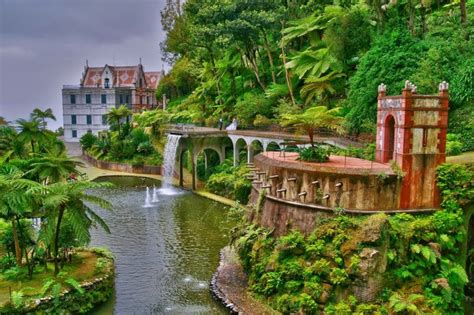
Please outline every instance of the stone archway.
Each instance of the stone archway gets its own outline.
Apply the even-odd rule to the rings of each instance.
[[[206,181],[212,173],[214,168],[220,164],[224,163],[224,153],[219,151],[214,148],[203,148],[200,152],[196,154],[196,163],[195,161],[196,169],[196,176],[199,181]]]

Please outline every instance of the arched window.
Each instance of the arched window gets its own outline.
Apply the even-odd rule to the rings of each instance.
[[[394,160],[395,137],[395,120],[393,116],[392,115],[388,115],[385,120],[384,127],[384,132],[383,153],[384,153],[383,158],[383,162],[389,162],[390,160]]]
[[[106,78],[104,81],[104,86],[105,88],[109,88],[110,87],[109,84],[109,78]]]

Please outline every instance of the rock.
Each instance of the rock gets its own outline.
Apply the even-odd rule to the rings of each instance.
[[[428,243],[428,244],[433,251],[434,251],[437,258],[441,258],[441,248],[440,244],[433,242],[432,242]]]
[[[316,302],[322,304],[326,304],[330,297],[332,290],[332,285],[325,283],[323,283],[322,286],[323,286],[323,290],[319,297],[319,298],[316,299]]]
[[[387,263],[386,246],[383,248],[363,248],[359,256],[361,259],[358,270],[355,273],[356,279],[353,283],[353,291],[356,298],[362,303],[374,301],[378,296],[381,290],[384,286],[384,273],[386,270]]]
[[[436,284],[447,290],[451,289],[450,288],[448,281],[446,278],[438,278],[434,280],[433,280]]]

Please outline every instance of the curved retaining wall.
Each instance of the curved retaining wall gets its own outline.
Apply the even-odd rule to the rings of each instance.
[[[436,209],[398,209],[400,188],[402,183],[392,171],[383,171],[374,169],[340,168],[327,167],[322,164],[307,165],[309,163],[298,163],[273,159],[261,154],[255,157],[254,163],[258,173],[265,178],[264,184],[271,184],[271,188],[261,188],[261,184],[254,182],[249,202],[256,205],[258,209],[251,216],[251,220],[269,229],[273,229],[276,236],[287,234],[292,229],[297,229],[306,234],[312,233],[316,223],[323,219],[334,215],[335,209],[340,208],[350,214],[373,214],[379,212],[391,213],[402,212],[430,212]],[[265,196],[262,203],[258,201],[261,190],[265,190]],[[286,188],[286,193],[277,193],[276,189]],[[307,192],[306,197],[297,195],[303,191]],[[329,199],[321,199],[325,195],[329,195]],[[314,181],[319,181],[316,186]],[[279,177],[270,178],[275,175]]]
[[[362,210],[372,210],[377,211],[398,209],[399,195],[401,183],[392,171],[384,171],[373,169],[341,168],[327,167],[322,164],[309,165],[308,163],[298,163],[279,160],[260,154],[254,160],[255,165],[261,172],[265,172],[268,181],[273,187],[268,191],[273,197],[282,196],[276,193],[277,189],[286,188],[287,190],[282,199],[299,202],[304,204],[319,205],[323,207],[332,208],[340,207],[345,209]],[[278,174],[278,178],[271,179],[267,177]],[[302,192],[308,193],[305,197],[297,195]],[[324,195],[329,195],[329,199],[322,199]],[[318,180],[318,184],[312,183]],[[290,181],[287,179],[295,179]]]
[[[142,174],[146,174],[161,175],[161,166],[150,166],[152,165],[134,166],[129,164],[114,162],[97,160],[86,153],[84,153],[83,158],[89,163],[95,167],[108,170],[124,172]]]

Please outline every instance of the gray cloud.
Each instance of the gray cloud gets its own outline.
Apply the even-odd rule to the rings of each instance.
[[[40,1],[30,0],[0,0],[0,115],[10,120],[28,116],[34,107],[46,108],[51,107],[59,121],[50,125],[55,129],[62,124],[61,88],[63,84],[78,84],[86,58],[91,66],[100,66],[106,63],[120,65],[137,64],[140,57],[146,70],[161,70],[159,43],[164,37],[160,24],[159,12],[163,6],[163,1],[141,0],[44,0]]]

